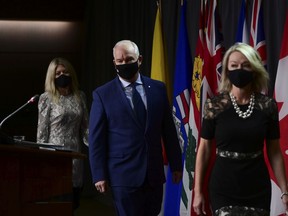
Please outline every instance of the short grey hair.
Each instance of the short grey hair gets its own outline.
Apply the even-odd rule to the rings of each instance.
[[[124,47],[127,51],[128,49],[131,53],[135,53],[136,57],[138,58],[140,54],[139,51],[138,47],[133,41],[129,40],[120,40],[122,41],[118,41],[113,48],[113,56],[115,56],[115,48],[118,47]]]

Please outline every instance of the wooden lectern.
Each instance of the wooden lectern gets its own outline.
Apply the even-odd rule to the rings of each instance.
[[[0,215],[11,216],[68,216],[72,215],[72,203],[68,201],[61,201],[60,198],[68,194],[72,194],[72,158],[86,158],[83,154],[74,152],[53,150],[40,149],[35,147],[31,147],[9,144],[0,144]]]

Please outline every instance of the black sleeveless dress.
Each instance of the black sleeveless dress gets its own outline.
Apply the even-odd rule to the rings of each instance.
[[[216,159],[210,176],[209,187],[210,204],[214,215],[231,215],[235,216],[240,215],[247,215],[251,216],[256,215],[269,215],[270,210],[271,192],[271,184],[268,170],[264,159],[263,150],[265,140],[276,139],[280,137],[277,105],[275,100],[259,93],[255,95],[255,104],[253,112],[250,117],[244,119],[239,117],[232,104],[228,93],[222,93],[206,101],[204,108],[201,137],[209,140],[215,138],[216,144]],[[246,111],[248,107],[248,105],[238,105],[242,111]]]

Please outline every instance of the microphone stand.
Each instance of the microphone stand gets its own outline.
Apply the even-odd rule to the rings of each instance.
[[[11,140],[14,140],[2,132],[2,126],[5,121],[10,118],[18,112],[25,108],[28,104],[32,103],[38,100],[39,96],[40,95],[37,95],[33,96],[30,100],[20,107],[13,112],[2,120],[0,124],[1,140],[2,143],[2,140],[10,143]]]
[[[4,118],[0,124],[0,129],[1,129],[4,122],[11,117],[21,110],[29,104],[28,101],[27,103],[23,105],[12,113],[5,118]]]

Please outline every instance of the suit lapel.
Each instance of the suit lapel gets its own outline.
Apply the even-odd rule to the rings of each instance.
[[[130,102],[125,93],[125,90],[124,90],[122,85],[118,77],[116,77],[115,80],[115,84],[117,89],[116,93],[116,97],[119,97],[122,104],[124,105],[125,109],[127,109],[131,117],[135,121],[138,126],[141,126],[138,121],[130,104]]]
[[[147,108],[146,127],[145,129],[146,131],[147,127],[149,124],[151,120],[151,116],[150,112],[151,110],[152,104],[151,104],[153,96],[151,84],[148,79],[147,79],[141,75],[141,80],[142,78],[143,85],[145,92],[146,96]]]

